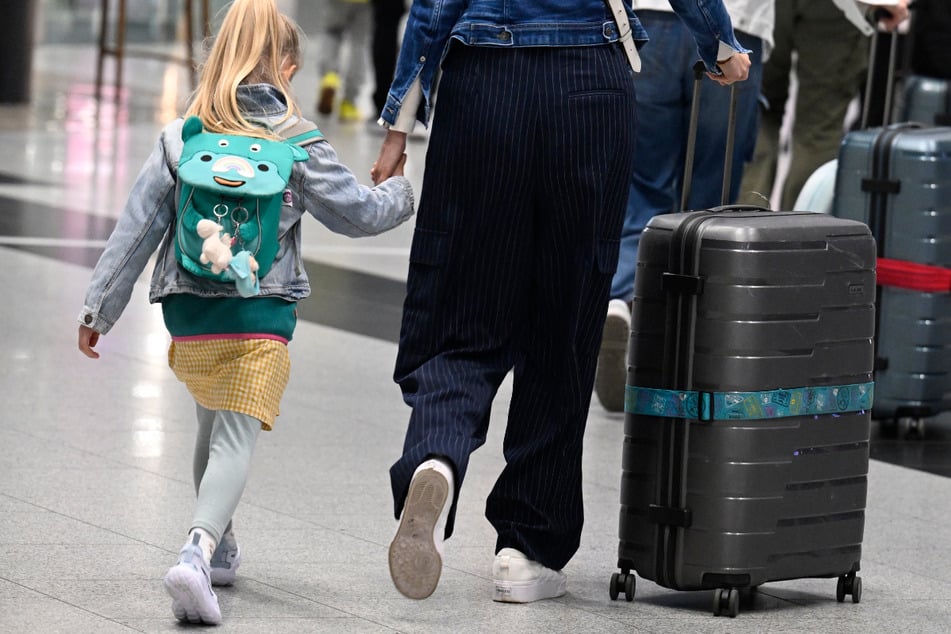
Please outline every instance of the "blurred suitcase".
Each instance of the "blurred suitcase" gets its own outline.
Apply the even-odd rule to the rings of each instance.
[[[878,256],[888,262],[889,275],[883,277],[877,296],[876,361],[876,390],[873,417],[891,424],[908,424],[911,432],[920,432],[925,419],[951,409],[951,291],[941,290],[940,279],[951,263],[951,127],[919,127],[913,124],[896,124],[886,127],[848,133],[840,150],[832,215],[867,223],[876,239]],[[932,277],[936,283],[925,290],[915,284],[915,277]]]
[[[659,215],[652,219],[641,236],[632,315],[620,501],[618,568],[610,580],[610,597],[633,600],[636,574],[673,590],[714,590],[713,614],[737,615],[740,591],[770,581],[806,577],[838,577],[837,600],[861,598],[860,562],[866,504],[874,324],[875,246],[866,224],[808,212],[775,212],[745,207]]]
[[[943,121],[950,97],[946,81],[915,76],[906,88],[905,118],[913,121],[866,129],[864,116],[862,129],[847,134],[839,150],[832,215],[868,223],[876,242],[880,273],[876,304],[876,327],[875,400],[873,418],[894,429],[906,425],[909,435],[922,435],[925,420],[951,408],[951,293],[944,279],[951,264],[951,127],[932,125]],[[896,54],[894,43],[889,54],[888,85],[894,82]],[[886,91],[885,110],[890,110],[890,90]]]
[[[946,126],[951,125],[951,93],[948,80],[917,75],[913,75],[906,81],[904,97],[904,112],[902,120],[919,123],[925,126]]]

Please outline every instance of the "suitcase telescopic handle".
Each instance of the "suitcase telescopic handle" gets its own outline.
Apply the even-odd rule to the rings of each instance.
[[[695,156],[697,133],[699,122],[700,92],[706,68],[702,61],[698,61],[693,67],[694,75],[694,90],[691,105],[684,171],[682,182],[681,211],[687,211],[692,184],[692,175]],[[723,184],[721,194],[721,206],[726,206],[729,202],[729,196],[731,188],[736,122],[736,87],[734,83],[730,87],[730,103],[728,116],[726,148],[724,162]]]
[[[869,59],[860,124],[860,129],[867,129],[869,124],[872,90],[874,83],[873,79],[880,34],[877,25],[880,20],[887,18],[890,14],[886,10],[879,8],[873,12],[872,20],[876,26],[869,49]],[[892,117],[893,95],[897,59],[898,29],[890,34],[890,41],[882,119],[883,126],[888,125]]]

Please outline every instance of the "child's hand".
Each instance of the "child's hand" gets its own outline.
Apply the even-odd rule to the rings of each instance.
[[[97,345],[99,338],[99,333],[91,328],[81,324],[79,327],[78,344],[79,348],[86,356],[97,360],[101,356],[93,348]]]

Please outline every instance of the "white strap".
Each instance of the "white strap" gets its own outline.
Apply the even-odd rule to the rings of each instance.
[[[641,71],[641,61],[634,41],[632,32],[626,12],[621,0],[606,0],[612,13],[618,28],[619,40],[622,44],[629,60],[631,68],[635,72]]]

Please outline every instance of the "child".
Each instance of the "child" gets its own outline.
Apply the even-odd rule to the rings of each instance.
[[[81,352],[95,359],[99,337],[111,329],[127,304],[134,284],[154,250],[160,249],[150,285],[150,302],[160,302],[170,336],[169,365],[197,403],[198,431],[194,462],[197,503],[189,533],[177,564],[164,576],[174,615],[181,621],[215,624],[222,620],[213,586],[232,583],[241,557],[230,520],[242,494],[259,429],[271,430],[290,369],[287,348],[296,324],[296,302],[311,292],[301,259],[300,219],[306,210],[332,230],[353,237],[378,234],[402,223],[413,215],[413,190],[402,172],[372,188],[360,184],[325,140],[304,146],[292,170],[280,212],[279,248],[267,274],[259,279],[259,294],[243,298],[234,285],[186,272],[176,258],[177,171],[182,150],[183,119],[167,124],[139,177],[92,276],[80,318],[78,342]],[[207,131],[281,140],[307,125],[291,97],[290,82],[301,58],[299,28],[278,11],[274,0],[235,0],[226,14],[187,114],[199,117]]]

